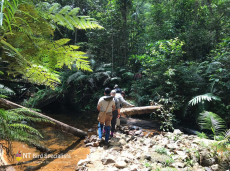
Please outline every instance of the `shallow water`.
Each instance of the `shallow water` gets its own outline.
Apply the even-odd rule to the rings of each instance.
[[[80,159],[85,159],[90,152],[89,148],[84,146],[84,140],[82,140],[77,137],[67,133],[61,131],[54,128],[41,125],[37,126],[37,129],[41,132],[44,137],[45,138],[41,140],[41,144],[50,149],[55,151],[50,154],[43,153],[45,154],[40,153],[36,148],[32,147],[20,142],[12,142],[13,150],[12,148],[13,154],[12,159],[4,153],[4,157],[8,164],[14,164],[12,165],[19,164],[13,168],[18,171],[25,170],[29,166],[36,166],[38,170],[51,171],[62,170],[71,171],[76,169],[77,164]],[[87,123],[69,116],[63,115],[56,115],[58,116],[52,115],[54,116],[48,115],[58,120],[83,130],[86,131],[88,130]],[[16,158],[16,154],[20,151],[21,153],[21,158]],[[93,127],[96,127],[96,122],[95,124]],[[4,143],[2,140],[0,143]],[[23,164],[25,162],[29,163]]]
[[[11,158],[4,156],[8,164],[19,164],[13,167],[18,171],[25,170],[29,166],[33,166],[37,167],[37,170],[52,171],[71,171],[76,169],[77,164],[80,159],[85,159],[90,152],[89,148],[84,146],[84,142],[77,137],[67,133],[61,131],[54,128],[41,125],[35,126],[40,130],[44,138],[41,142],[44,146],[55,151],[49,155],[47,154],[42,154],[35,148],[19,142],[13,142],[13,157]],[[83,115],[80,119],[76,117],[68,115],[48,115],[51,117],[65,123],[75,127],[83,130],[87,132],[89,129],[88,135],[97,134],[97,114],[93,115]],[[140,119],[127,118],[123,119],[124,123],[122,123],[123,125],[134,126],[138,126],[143,128],[144,134],[148,134],[159,133],[157,123],[149,121],[145,121]],[[16,161],[16,155],[20,149],[21,157],[20,161]],[[41,154],[40,158],[37,157]],[[24,163],[28,161],[30,163]]]

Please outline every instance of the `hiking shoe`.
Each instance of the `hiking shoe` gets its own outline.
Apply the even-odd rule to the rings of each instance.
[[[104,147],[109,147],[109,142],[104,142]]]

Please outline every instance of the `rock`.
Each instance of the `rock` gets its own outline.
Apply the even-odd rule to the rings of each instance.
[[[126,162],[122,161],[119,161],[115,163],[115,166],[120,169],[125,168],[127,166]]]
[[[130,126],[129,129],[132,130],[139,130],[141,128],[137,126]]]
[[[212,171],[212,169],[208,167],[205,167],[205,171]]]
[[[92,141],[91,143],[88,143],[85,145],[86,147],[93,146],[93,145]]]
[[[90,142],[96,142],[98,139],[99,138],[95,135],[92,135],[89,139]]]
[[[151,156],[149,155],[145,155],[144,158],[145,159],[149,161],[151,160]]]
[[[85,145],[86,144],[89,143],[89,139],[88,138],[84,140]]]
[[[116,147],[112,147],[111,150],[111,151],[115,151],[119,152],[123,149],[121,147],[115,146]],[[110,144],[111,144],[111,143],[110,142]]]
[[[198,163],[195,163],[192,169],[194,171],[205,171],[205,169],[201,167]]]
[[[122,145],[125,145],[127,142],[123,139],[122,139],[118,142]]]
[[[171,165],[177,168],[184,168],[185,167],[185,163],[179,162],[174,162],[176,163],[172,163]]]
[[[206,158],[202,160],[201,163],[202,166],[210,166],[215,164],[216,160],[213,158],[206,159]]]
[[[131,165],[129,168],[130,171],[138,171],[138,165]]]
[[[86,159],[84,160],[80,160],[77,165],[80,166],[86,165],[86,164],[90,163],[90,161]]]
[[[189,156],[185,153],[187,152],[181,151],[177,151],[175,152],[179,155],[179,159],[180,157],[183,161],[184,160]]]
[[[88,129],[88,132],[93,132],[94,130],[95,129],[92,128]]]
[[[166,147],[172,150],[180,148],[175,144],[166,144]]]
[[[93,147],[98,147],[99,146],[99,142],[93,142],[93,146],[92,144]]]
[[[139,152],[135,155],[136,159],[140,159],[141,157],[141,152],[140,154]]]
[[[178,135],[182,135],[183,134],[179,129],[175,129],[173,133],[174,134]]]
[[[109,158],[110,159],[102,159],[102,163],[103,165],[107,165],[112,163],[116,163],[115,162],[114,160]]]
[[[141,135],[142,131],[143,130],[137,130],[139,131],[135,131],[135,135]]]

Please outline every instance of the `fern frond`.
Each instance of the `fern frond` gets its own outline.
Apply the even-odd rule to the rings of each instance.
[[[80,77],[80,76],[85,75],[82,71],[77,71],[77,72],[73,74],[68,77],[67,81],[68,85],[69,83],[74,81]]]
[[[53,88],[58,84],[60,83],[59,76],[56,74],[50,71],[46,68],[43,66],[34,64],[30,67],[25,68],[25,72],[23,76],[23,78],[28,80],[30,82],[37,84],[41,84],[49,86]]]
[[[207,94],[200,95],[195,97],[191,100],[189,101],[188,105],[194,106],[195,105],[204,101],[210,101],[215,100],[220,101],[221,99],[217,96],[216,96],[211,93],[207,93]]]
[[[15,123],[16,124],[11,124],[7,125],[11,128],[9,129],[21,129],[27,132],[27,133],[31,133],[36,135],[42,138],[43,138],[43,137],[38,130],[35,129],[25,124]]]
[[[11,1],[4,1],[3,10],[4,8],[4,17],[3,24],[4,28],[7,28],[10,32],[12,31],[12,27],[11,26],[13,20],[14,22],[15,18],[14,19],[15,15],[16,11],[17,13],[18,7],[18,0],[13,0]]]
[[[83,29],[103,29],[103,27],[97,23],[95,19],[93,19],[88,16],[76,16],[79,11],[79,8],[73,8],[70,6],[65,6],[61,8],[59,7],[61,6],[56,3],[50,5],[52,6],[47,10],[43,10],[45,9],[41,7],[47,6],[46,7],[48,6],[47,3],[44,5],[39,5],[41,10],[44,12],[42,13],[46,13],[46,18],[51,20],[51,22],[54,22],[58,24],[71,30],[74,30],[74,28]]]
[[[27,111],[26,109],[22,109],[8,110],[0,109],[0,139],[2,139],[10,141],[14,140],[24,142],[28,144],[37,144],[38,140],[43,137],[39,131],[33,128],[28,125],[22,124],[21,121],[22,119],[27,120],[34,120],[27,117],[21,113],[20,114],[16,112],[23,111]]]
[[[15,93],[13,90],[1,84],[0,85],[0,94],[3,95],[14,95]]]
[[[54,43],[55,46],[61,47],[66,44],[71,40],[67,38],[63,38],[63,39],[56,40]],[[52,45],[51,44],[51,46],[52,46]]]
[[[39,139],[39,136],[34,135],[27,132],[21,129],[12,129],[12,131],[10,131],[10,133],[8,137],[11,141],[15,140],[16,141],[24,142],[28,144],[37,144]]]
[[[230,139],[230,129],[228,129],[225,133],[225,137],[226,139]]]
[[[49,13],[53,13],[53,14],[57,13],[59,9],[61,6],[59,3],[53,3],[51,7],[49,9]],[[49,3],[46,2],[46,6],[49,6],[47,4]]]
[[[223,132],[226,127],[225,124],[224,120],[219,116],[216,114],[212,112],[206,111],[205,111],[201,113],[200,114],[198,118],[198,123],[202,130],[206,129],[207,130],[211,130],[215,133],[213,134],[219,134]]]
[[[31,121],[36,122],[40,122],[53,123],[53,122],[49,120],[42,117],[31,110],[26,108],[16,108],[18,109],[13,109],[7,110],[7,115],[8,119],[13,121],[16,119],[20,120]],[[10,117],[12,118],[9,118]],[[14,118],[15,116],[15,119]]]
[[[80,9],[81,8],[73,8],[68,14],[68,15],[75,16],[79,13]]]
[[[67,5],[68,6],[64,6],[59,12],[59,14],[63,14],[63,15],[68,13],[72,8],[71,7]]]

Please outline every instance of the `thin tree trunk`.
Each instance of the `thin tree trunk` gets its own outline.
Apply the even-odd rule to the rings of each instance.
[[[123,108],[121,109],[121,113],[125,115],[129,115],[144,114],[148,114],[153,112],[162,107],[163,106],[159,105],[157,106],[147,106],[139,107]]]
[[[79,137],[83,137],[87,136],[87,133],[79,129],[78,129],[66,124],[52,118],[45,115],[31,110],[33,112],[40,116],[49,120],[55,123],[55,125],[54,125],[56,128],[68,133],[72,134]],[[21,108],[26,108],[22,106],[7,100],[0,98],[0,108],[8,109]]]

